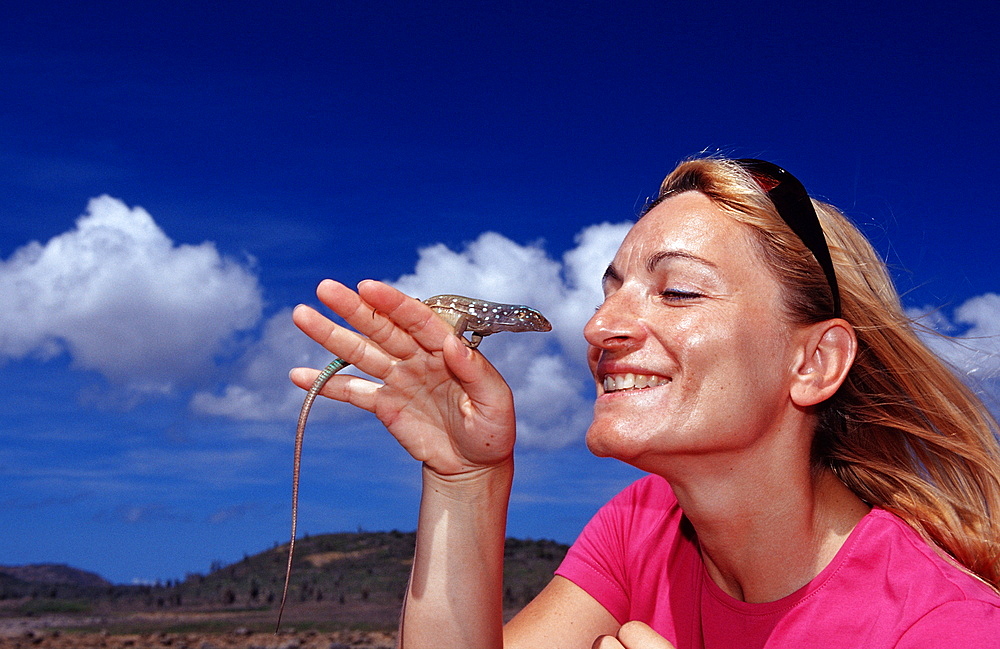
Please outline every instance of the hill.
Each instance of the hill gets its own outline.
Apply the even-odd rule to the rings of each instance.
[[[217,568],[207,574],[190,574],[183,580],[156,585],[136,586],[112,585],[96,575],[62,565],[0,567],[0,615],[35,615],[54,612],[99,615],[105,628],[109,619],[143,618],[199,615],[203,619],[227,613],[247,616],[249,626],[263,628],[273,624],[281,594],[287,557],[287,543]],[[416,534],[394,531],[329,534],[298,539],[289,598],[285,613],[286,624],[304,628],[369,628],[386,629],[395,627],[409,575]],[[545,586],[567,550],[567,546],[545,540],[507,539],[505,547],[505,609],[509,615],[521,608]]]
[[[411,567],[416,534],[393,531],[331,534],[301,538],[297,542],[287,611],[294,611],[297,604],[325,602],[362,613],[366,609],[389,609],[394,621],[402,602]],[[181,583],[149,593],[160,607],[183,606],[276,607],[280,599],[289,548],[284,544],[214,571],[207,575],[190,575]],[[505,608],[519,609],[534,597],[548,582],[567,550],[567,546],[544,540],[522,540],[510,538],[505,543]]]
[[[68,596],[75,597],[94,593],[112,585],[97,574],[61,564],[33,564],[21,566],[0,566],[0,599],[30,596],[64,597]]]

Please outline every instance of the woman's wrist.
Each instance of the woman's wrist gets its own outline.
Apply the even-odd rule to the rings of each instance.
[[[429,489],[451,499],[473,503],[492,499],[498,496],[509,497],[510,487],[513,481],[514,467],[512,456],[497,464],[470,469],[459,473],[441,474],[430,467],[425,463],[422,468],[423,489]]]

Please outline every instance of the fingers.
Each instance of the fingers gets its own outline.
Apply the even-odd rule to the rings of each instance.
[[[371,280],[365,280],[358,285],[358,292],[362,299],[379,312],[383,314],[408,335],[406,339],[412,338],[420,346],[429,351],[440,351],[445,337],[454,334],[452,326],[448,324],[426,305],[414,298],[409,296],[386,284]],[[367,334],[392,353],[390,345],[398,341],[402,341],[404,337],[397,338],[392,337],[383,341],[374,335]]]
[[[335,355],[347,361],[369,376],[385,381],[397,366],[397,361],[409,360],[422,351],[438,352],[447,347],[451,350],[445,363],[454,362],[460,381],[482,382],[484,370],[492,369],[479,354],[474,354],[455,336],[452,327],[424,304],[383,283],[368,280],[360,284],[358,293],[335,281],[325,279],[317,289],[318,297],[358,332],[340,326],[310,307],[301,304],[293,312],[293,320],[300,329]],[[354,381],[345,376],[333,378],[321,391],[322,396],[352,403],[367,410],[373,410],[377,383]],[[292,372],[292,381],[307,390],[317,373],[303,369]],[[481,395],[470,394],[473,400],[488,402],[492,392],[483,386]]]
[[[607,636],[601,636],[592,644],[592,649],[676,649],[673,645],[645,623],[637,621],[631,621],[621,626],[615,637]]]
[[[323,303],[344,319],[358,334],[339,326],[307,307],[298,307],[292,317],[297,325],[311,337],[332,352],[373,376],[384,379],[394,359],[406,360],[421,351],[440,352],[446,339],[454,334],[453,328],[423,303],[383,283],[369,280],[359,283],[358,293],[333,280],[323,280],[317,289],[317,295]]]
[[[337,401],[345,402],[371,412],[375,412],[376,396],[380,384],[360,377],[342,374],[331,377],[323,387],[319,394]],[[309,368],[295,368],[289,372],[289,377],[294,385],[308,391],[321,371]]]
[[[452,328],[421,302],[383,283],[370,280],[363,281],[359,284],[357,293],[332,280],[324,280],[317,289],[317,296],[352,327],[378,345],[389,354],[398,358],[406,358],[421,348],[430,351],[440,351],[443,338],[452,333]]]
[[[598,637],[593,644],[591,649],[625,649],[621,643],[615,637],[608,635],[604,635]]]
[[[448,474],[497,463],[509,457],[514,445],[514,415],[512,393],[494,367],[482,355],[466,347],[449,324],[426,305],[381,282],[362,281],[357,292],[328,279],[317,288],[319,298],[358,331],[340,326],[309,307],[299,305],[292,315],[297,326],[331,352],[380,382],[343,374],[334,375],[321,389],[321,395],[373,412],[409,453],[440,473]],[[293,383],[309,390],[319,373],[299,367],[290,374]]]
[[[322,302],[346,321],[349,325],[392,355],[398,357],[405,357],[414,352],[418,346],[403,332],[399,331],[391,321],[375,307],[364,301],[358,293],[339,283],[332,280],[323,280],[317,288],[316,294]]]
[[[376,345],[372,345],[363,337],[354,332],[337,325],[324,316],[308,306],[300,305],[292,312],[293,321],[301,330],[336,356],[347,361],[362,371],[372,376],[383,378],[392,366],[393,358]]]

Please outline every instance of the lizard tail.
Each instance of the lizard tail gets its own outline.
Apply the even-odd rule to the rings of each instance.
[[[319,374],[307,393],[301,409],[297,425],[294,452],[292,484],[291,525],[288,559],[282,595],[279,608],[275,631],[276,636],[279,632],[282,618],[288,595],[296,538],[299,488],[302,446],[307,419],[313,403],[323,387],[335,373],[350,365],[347,361],[337,358],[332,362]]]

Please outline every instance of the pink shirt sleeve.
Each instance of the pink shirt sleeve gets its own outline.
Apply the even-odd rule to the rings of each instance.
[[[629,603],[624,585],[626,581],[628,533],[623,517],[628,514],[631,486],[603,506],[587,524],[555,573],[570,580],[591,595],[621,623],[628,621]]]
[[[601,604],[621,623],[634,619],[648,621],[656,618],[656,609],[665,607],[666,595],[671,589],[690,589],[692,582],[690,570],[680,579],[677,574],[668,574],[668,570],[681,571],[693,568],[692,559],[697,559],[697,550],[691,550],[682,556],[677,551],[692,544],[680,537],[678,522],[682,516],[676,498],[666,481],[657,476],[647,476],[632,484],[601,508],[584,529],[556,573],[572,581],[586,591]],[[684,601],[691,601],[691,596],[685,596]]]

